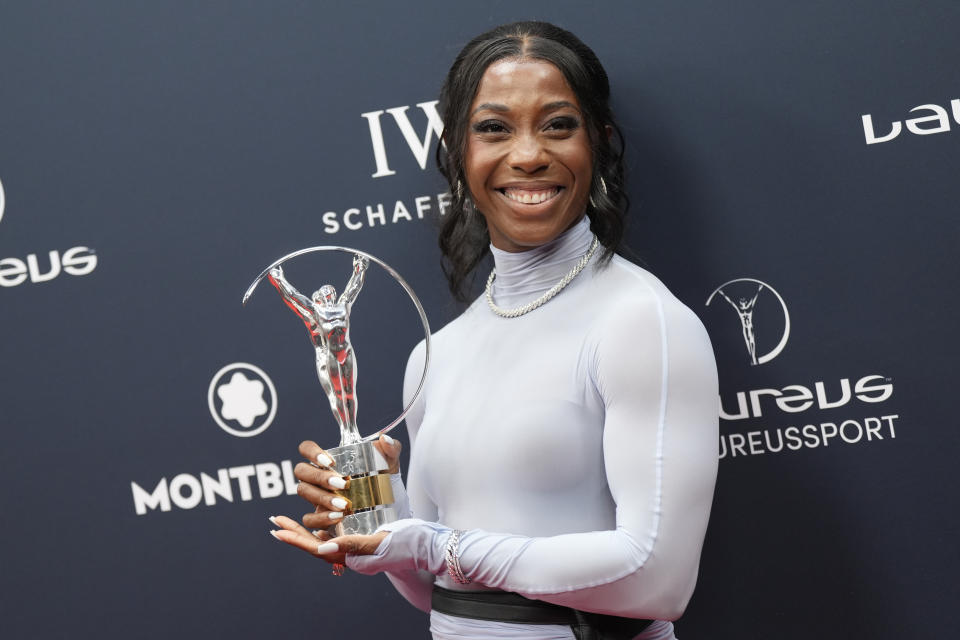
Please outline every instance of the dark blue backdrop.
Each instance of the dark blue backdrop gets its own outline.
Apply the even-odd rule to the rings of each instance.
[[[424,638],[427,617],[406,605],[383,578],[330,577],[328,567],[271,540],[267,515],[307,510],[284,486],[284,469],[306,437],[332,445],[336,431],[320,396],[304,331],[268,289],[240,308],[240,295],[260,269],[282,253],[313,244],[345,244],[379,255],[410,279],[438,328],[458,312],[443,287],[434,234],[444,186],[429,162],[423,170],[414,153],[428,130],[428,113],[447,65],[469,37],[500,22],[536,17],[570,28],[592,45],[608,68],[628,146],[632,208],[630,243],[639,260],[700,315],[713,338],[721,374],[721,474],[697,592],[677,631],[683,638],[948,638],[957,626],[957,489],[952,474],[960,449],[952,388],[959,306],[956,300],[960,139],[959,7],[955,2],[719,3],[698,0],[682,3],[489,2],[469,7],[445,3],[165,2],[24,3],[0,8],[0,361],[4,370],[0,393],[0,506],[5,526],[1,579],[3,637],[245,637],[298,634]],[[399,373],[418,332],[412,311],[386,280],[372,280],[356,311],[361,421],[371,426],[399,411]],[[269,417],[248,407],[249,426],[222,416],[215,373],[237,362],[244,379],[262,383],[272,421],[254,437],[235,437],[216,423],[248,436]],[[737,313],[714,292],[720,286],[733,300],[758,294],[753,319],[761,364],[751,365]],[[287,273],[303,289],[345,280],[348,266],[318,262],[292,264]],[[405,121],[419,138],[413,145],[400,130]]]

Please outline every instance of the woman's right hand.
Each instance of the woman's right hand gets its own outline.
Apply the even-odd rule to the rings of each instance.
[[[335,491],[349,488],[349,478],[345,478],[335,471],[335,464],[331,457],[318,445],[312,441],[303,441],[299,447],[299,452],[310,464],[302,462],[295,466],[294,475],[299,479],[297,494],[315,506],[315,511],[304,515],[302,522],[309,529],[326,529],[338,523],[346,512],[352,507],[348,500],[336,494]],[[390,473],[398,473],[401,443],[384,434],[373,444],[386,459]]]

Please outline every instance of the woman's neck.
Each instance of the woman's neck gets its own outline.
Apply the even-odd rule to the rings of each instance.
[[[588,218],[584,216],[579,222],[549,243],[521,252],[508,252],[490,246],[495,263],[496,277],[493,287],[494,300],[499,307],[508,308],[519,306],[535,299],[550,289],[570,271],[588,250],[593,239]]]

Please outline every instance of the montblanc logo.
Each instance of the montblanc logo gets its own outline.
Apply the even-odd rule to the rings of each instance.
[[[422,136],[417,133],[407,114],[409,106],[403,106],[386,109],[399,129],[407,145],[417,161],[421,169],[426,169],[431,143],[435,135],[439,139],[443,129],[443,124],[436,109],[438,101],[434,100],[415,105],[425,114],[427,121],[426,133]],[[396,174],[389,166],[381,121],[384,109],[360,114],[367,120],[373,149],[376,171],[371,177],[378,178]]]
[[[152,511],[169,512],[174,508],[185,510],[193,509],[201,505],[214,506],[225,502],[234,503],[296,494],[298,482],[293,472],[293,461],[283,460],[278,463],[270,462],[237,465],[217,469],[211,473],[193,473],[183,472],[165,475],[154,483],[134,481],[130,483],[136,515],[145,515]],[[213,419],[225,431],[237,437],[250,437],[262,432],[270,426],[277,412],[277,394],[273,382],[262,369],[249,363],[236,362],[224,366],[214,374],[208,389],[208,406]]]
[[[215,373],[208,388],[208,407],[215,422],[226,432],[237,437],[249,437],[257,435],[267,429],[274,419],[277,409],[277,395],[275,386],[266,372],[254,365],[242,362],[236,362],[225,366]]]
[[[751,278],[739,278],[725,283],[716,288],[706,300],[706,306],[719,297],[728,304],[736,314],[750,365],[764,364],[772,360],[783,351],[788,341],[790,332],[790,319],[788,309],[782,297],[773,287],[762,281]],[[755,315],[758,305],[764,298],[777,301],[779,308],[779,314],[776,305],[764,304],[766,313],[762,315],[758,314],[757,319],[762,319],[758,328],[755,324]],[[780,315],[782,319],[777,325],[775,315]],[[778,335],[779,339],[775,340],[768,337]]]
[[[910,109],[909,113],[918,113],[917,117],[906,119],[904,123],[898,120],[892,122],[889,133],[877,135],[872,117],[869,113],[861,116],[866,144],[870,145],[889,141],[899,136],[902,131],[903,124],[905,124],[908,131],[916,135],[927,135],[947,132],[951,130],[950,119],[947,108],[936,104],[923,104]],[[952,99],[950,105],[954,121],[960,125],[960,99]]]
[[[248,502],[255,499],[254,486],[259,499],[270,499],[285,495],[296,495],[299,482],[293,472],[293,461],[283,459],[279,464],[272,462],[237,465],[218,469],[209,474],[205,472],[195,473],[180,472],[170,478],[163,476],[149,491],[135,481],[130,482],[135,513],[140,516],[152,511],[169,512],[174,508],[185,510],[194,509],[200,505],[213,506],[224,503]]]
[[[28,281],[35,283],[50,281],[64,273],[75,276],[82,276],[93,272],[97,265],[97,257],[92,249],[85,246],[75,246],[63,252],[56,250],[48,251],[46,261],[34,253],[29,254],[23,259],[12,257],[0,259],[0,287],[15,287]],[[6,203],[4,185],[0,181],[0,219],[3,218]]]

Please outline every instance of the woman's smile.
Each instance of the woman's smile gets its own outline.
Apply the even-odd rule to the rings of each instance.
[[[558,186],[543,188],[506,187],[498,190],[507,198],[512,201],[524,204],[540,204],[551,200],[559,194],[562,188]]]

